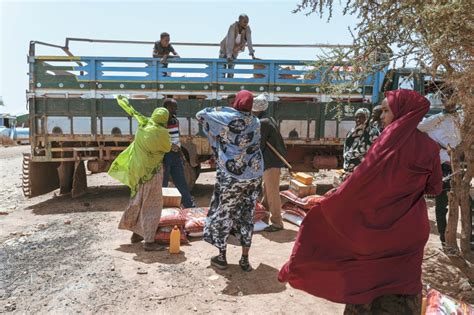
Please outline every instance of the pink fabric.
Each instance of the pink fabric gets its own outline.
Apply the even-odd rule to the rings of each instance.
[[[395,90],[386,94],[395,118],[369,150],[364,160],[353,173],[336,191],[325,198],[308,213],[301,226],[289,261],[282,268],[279,275],[279,281],[290,283],[293,287],[338,303],[360,304],[369,303],[378,296],[389,294],[417,294],[421,292],[421,268],[424,246],[429,236],[429,225],[424,194],[440,194],[442,177],[439,156],[439,146],[426,135],[417,130],[417,126],[429,108],[429,102],[417,93],[409,90]]]
[[[242,90],[236,94],[236,97],[233,103],[233,107],[238,110],[241,111],[245,112],[249,112],[252,110],[253,102],[253,97],[252,93],[246,90]]]

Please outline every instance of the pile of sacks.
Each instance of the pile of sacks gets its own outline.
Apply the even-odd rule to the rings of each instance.
[[[163,200],[163,208],[161,214],[160,222],[155,237],[155,241],[162,244],[169,244],[172,229],[176,226],[180,229],[181,239],[181,244],[189,243],[185,232],[185,226],[187,219],[180,207],[181,205],[181,195],[177,188],[169,188],[165,187],[167,188],[162,188]]]
[[[155,241],[162,244],[169,244],[172,229],[176,226],[180,229],[181,235],[181,244],[184,244],[188,242],[188,240],[184,229],[187,219],[180,208],[163,208],[158,229],[155,237]]]
[[[202,237],[205,224],[209,209],[209,207],[199,207],[183,209],[180,208],[181,200],[181,196],[176,188],[163,188],[163,208],[159,225],[155,238],[158,243],[169,244],[170,237],[172,229],[176,226],[181,230],[181,243],[183,244],[188,243],[188,237]],[[267,227],[268,225],[269,213],[262,204],[258,203],[257,202],[254,214],[254,232],[261,231]]]
[[[310,209],[320,202],[323,197],[315,194],[317,186],[313,185],[313,177],[302,173],[297,173],[291,181],[290,184],[290,189],[279,193],[282,199],[283,206],[282,207],[283,211],[282,215],[283,219],[299,226],[300,226],[304,218]]]
[[[197,207],[195,208],[182,209],[181,212],[186,219],[184,226],[185,231],[189,237],[203,237],[203,231],[207,216],[208,215],[209,207]],[[269,213],[264,206],[257,202],[256,207],[254,214],[254,232],[261,231],[269,225],[264,222],[269,220]]]

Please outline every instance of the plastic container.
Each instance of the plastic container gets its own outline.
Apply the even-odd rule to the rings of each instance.
[[[181,233],[176,224],[171,232],[170,238],[169,253],[172,254],[176,254],[180,253],[180,243]]]

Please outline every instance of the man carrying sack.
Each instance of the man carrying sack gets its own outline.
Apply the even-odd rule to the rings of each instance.
[[[264,159],[263,194],[262,204],[270,211],[271,215],[270,219],[271,225],[264,230],[268,232],[275,232],[283,229],[283,222],[281,214],[281,201],[279,193],[279,189],[281,169],[285,164],[282,159],[286,154],[286,148],[282,137],[278,129],[276,121],[267,114],[268,105],[267,94],[261,94],[254,98],[252,113],[260,119],[261,127],[261,139],[260,146]],[[279,153],[280,157],[274,152],[270,146],[272,146]]]

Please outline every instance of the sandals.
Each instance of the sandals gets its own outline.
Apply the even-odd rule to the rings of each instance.
[[[271,225],[267,227],[263,230],[266,232],[275,232],[283,230],[283,227],[279,227],[274,225]]]

